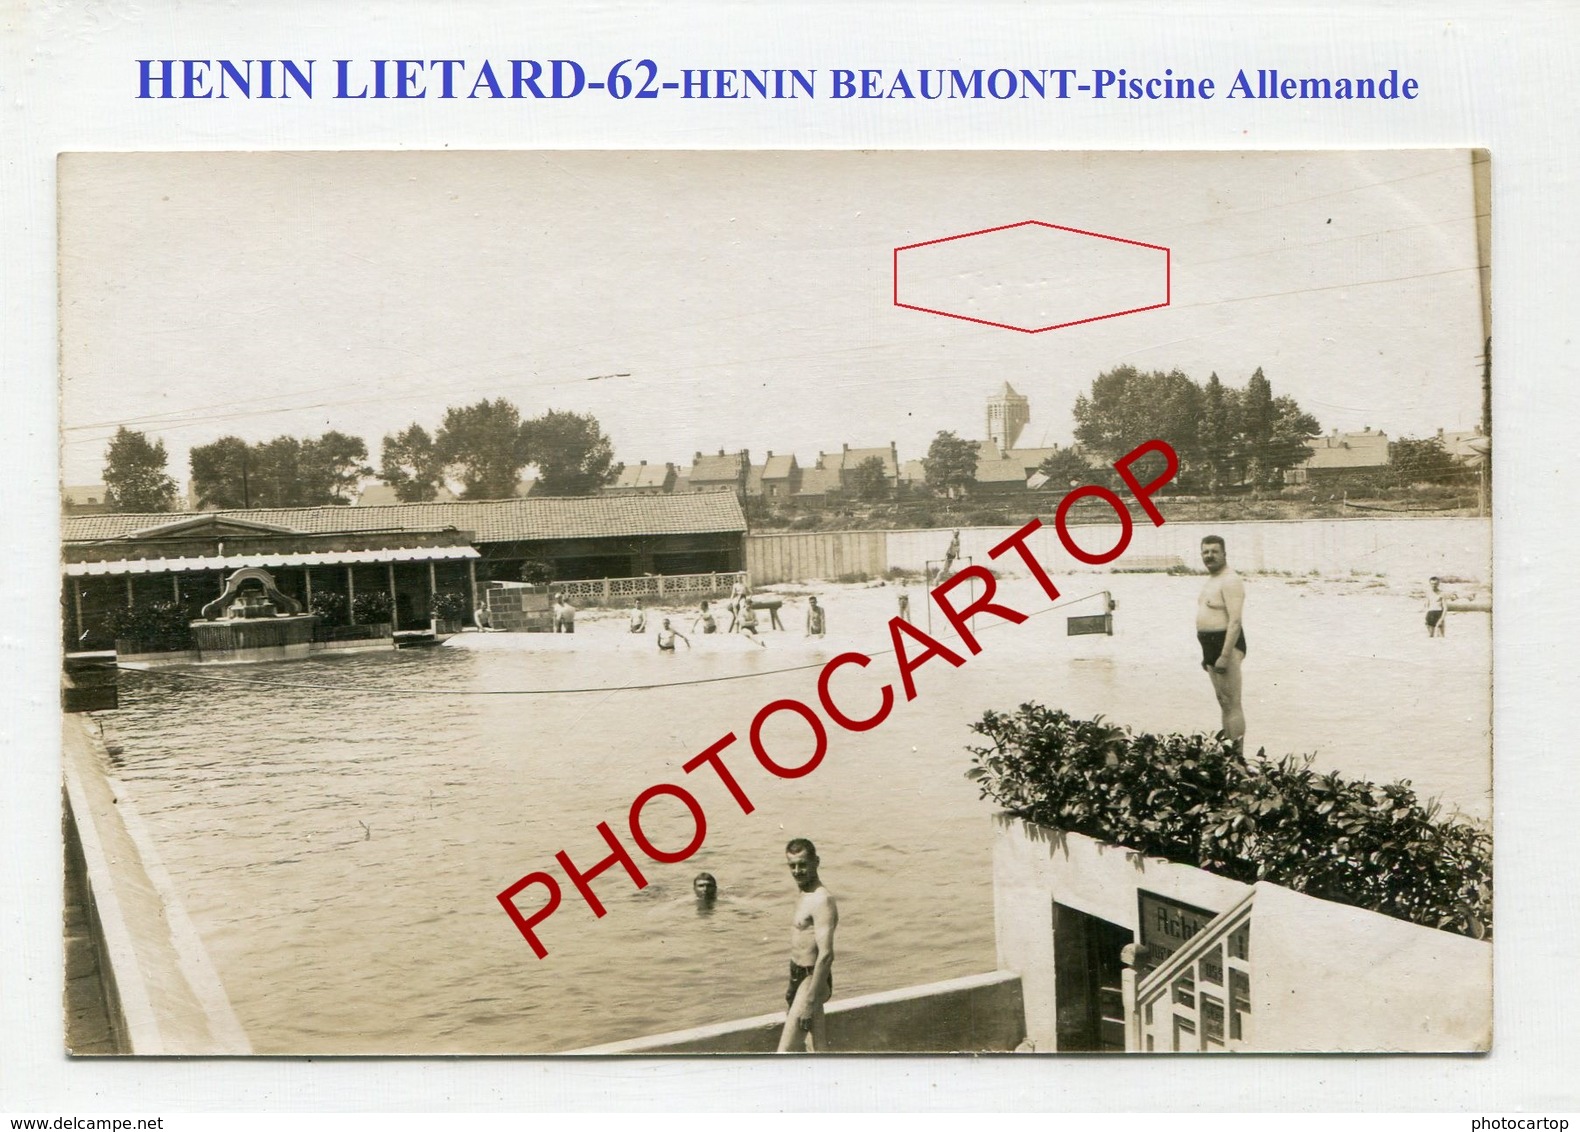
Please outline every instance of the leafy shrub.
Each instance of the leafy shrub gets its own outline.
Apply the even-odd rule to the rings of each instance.
[[[470,612],[470,606],[466,595],[459,591],[440,591],[433,596],[431,604],[432,616],[443,620],[457,622],[465,620]]]
[[[345,594],[327,590],[318,590],[313,593],[310,604],[310,611],[319,618],[319,625],[326,628],[342,626],[349,623],[347,615],[347,599]]]
[[[1198,867],[1247,883],[1263,879],[1317,897],[1480,938],[1491,934],[1491,833],[1471,822],[1440,817],[1438,803],[1420,804],[1407,781],[1384,785],[1313,772],[1310,757],[1246,758],[1220,735],[1155,735],[1026,703],[1013,713],[987,712],[972,729],[992,744],[974,748],[968,777],[979,784],[980,792],[1020,817]]]
[[[555,571],[552,563],[539,560],[527,560],[522,563],[519,574],[520,580],[525,583],[537,585],[544,585],[553,581],[555,577]]]
[[[386,623],[392,620],[393,603],[389,593],[381,590],[373,590],[357,594],[352,602],[358,624],[371,624]]]
[[[106,626],[115,640],[125,640],[139,651],[178,651],[191,648],[190,616],[184,602],[166,600],[141,604],[129,609],[115,609],[106,616]]]

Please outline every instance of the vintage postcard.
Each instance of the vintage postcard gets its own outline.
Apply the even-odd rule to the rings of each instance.
[[[1483,150],[1345,152],[544,151],[64,153],[58,160],[67,1038],[70,1053],[284,1055],[1487,1051],[1493,1040],[1490,161]]]

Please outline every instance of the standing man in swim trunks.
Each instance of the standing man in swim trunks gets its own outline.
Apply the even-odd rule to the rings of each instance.
[[[1247,650],[1243,624],[1244,584],[1239,575],[1228,566],[1224,541],[1219,535],[1208,535],[1201,542],[1201,556],[1209,575],[1200,593],[1196,617],[1197,636],[1202,650],[1202,668],[1208,674],[1222,712],[1222,729],[1227,738],[1237,743],[1244,739],[1245,722],[1242,704],[1242,663]]]
[[[805,637],[824,637],[826,629],[826,617],[825,610],[819,605],[816,595],[809,597],[809,606],[806,614]]]
[[[834,936],[838,921],[837,905],[833,894],[822,885],[818,872],[819,859],[811,841],[797,837],[786,844],[786,862],[801,894],[793,915],[790,949],[789,983],[786,995],[787,1015],[777,1052],[785,1053],[799,1046],[807,1052],[827,1051],[824,1005],[831,996]]]
[[[1444,594],[1440,588],[1440,578],[1433,577],[1429,580],[1430,590],[1426,597],[1425,625],[1429,637],[1446,637],[1446,602],[1455,595]]]

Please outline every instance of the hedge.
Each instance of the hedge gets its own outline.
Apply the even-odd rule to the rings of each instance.
[[[1439,802],[1420,803],[1407,780],[1385,785],[1314,772],[1311,755],[1269,759],[1263,750],[1249,760],[1219,733],[1154,735],[1028,703],[1011,713],[989,711],[971,728],[992,745],[969,748],[973,764],[966,777],[978,783],[982,798],[994,800],[1018,817],[1197,867],[1247,883],[1266,880],[1310,895],[1478,938],[1490,936],[1492,919],[1491,833],[1480,824],[1442,815]]]

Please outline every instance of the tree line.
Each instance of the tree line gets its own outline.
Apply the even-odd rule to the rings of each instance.
[[[281,436],[254,444],[232,435],[192,448],[190,455],[191,487],[200,509],[269,508],[351,504],[363,480],[374,475],[391,486],[402,503],[434,500],[442,487],[455,485],[463,499],[493,499],[514,497],[523,469],[536,466],[539,490],[554,495],[587,495],[617,477],[622,467],[613,461],[613,447],[594,416],[553,410],[526,420],[510,400],[500,398],[448,408],[432,434],[418,422],[382,440],[379,469],[371,467],[365,441],[333,429],[317,437]],[[164,443],[122,426],[107,446],[103,476],[107,509],[117,512],[167,512],[177,509],[177,484],[168,472],[168,454]]]

